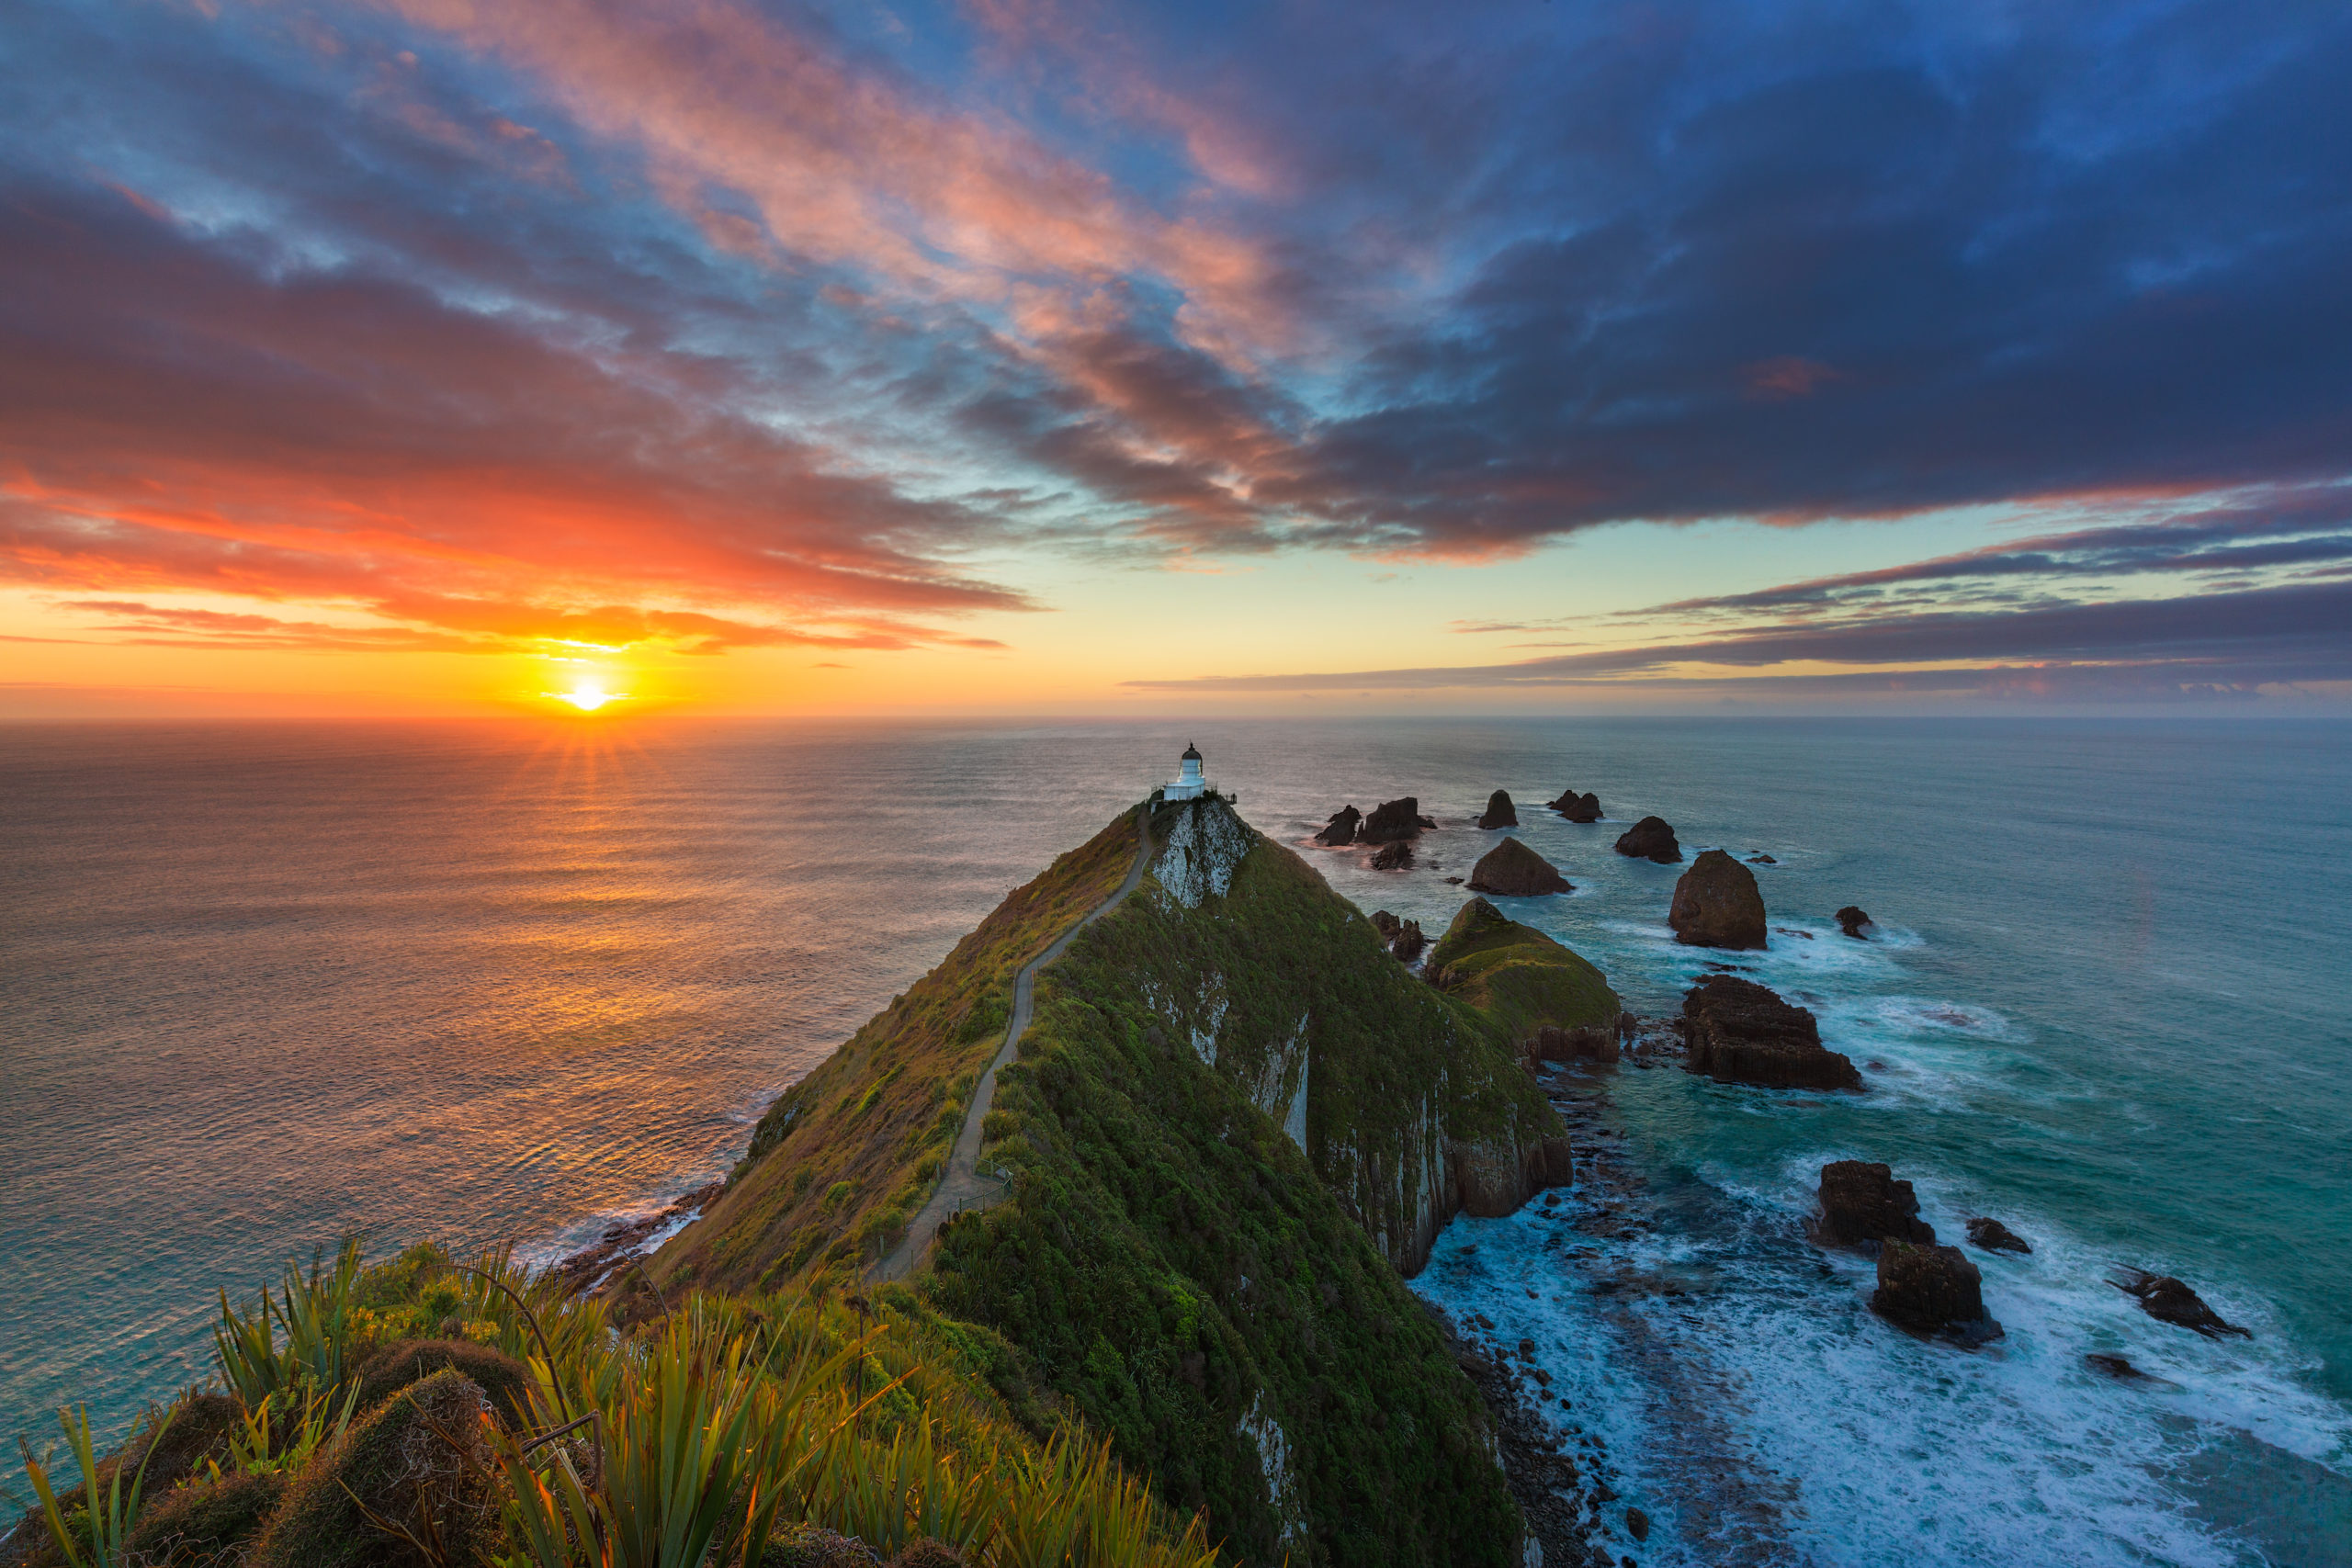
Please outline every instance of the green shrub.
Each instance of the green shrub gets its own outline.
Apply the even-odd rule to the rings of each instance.
[[[137,1561],[176,1568],[242,1568],[250,1543],[258,1537],[287,1490],[287,1478],[276,1473],[228,1473],[216,1480],[189,1483],[169,1494],[143,1512],[130,1540]]]
[[[535,1383],[528,1365],[491,1347],[465,1340],[415,1339],[397,1341],[375,1353],[357,1372],[358,1407],[362,1413],[372,1409],[390,1395],[445,1368],[454,1368],[483,1390],[502,1421],[513,1428],[526,1425],[530,1416],[530,1393]]]
[[[415,1568],[430,1560],[389,1528],[400,1527],[440,1542],[448,1562],[464,1563],[492,1539],[496,1517],[487,1483],[488,1453],[481,1448],[489,1406],[481,1389],[454,1369],[445,1369],[402,1389],[320,1451],[292,1483],[254,1554],[254,1568]]]

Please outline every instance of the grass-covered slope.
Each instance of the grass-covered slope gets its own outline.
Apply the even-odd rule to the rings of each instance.
[[[1474,897],[1464,906],[1425,961],[1425,971],[1435,987],[1475,1006],[1514,1043],[1528,1039],[1544,1027],[1614,1029],[1621,1001],[1600,969],[1546,934],[1510,919],[1484,897]]]
[[[1134,814],[1126,813],[1012,894],[940,963],[776,1102],[763,1117],[727,1192],[699,1223],[657,1254],[651,1268],[666,1291],[685,1284],[744,1291],[828,1271],[846,1281],[892,1242],[935,1182],[979,1074],[1001,1043],[1010,1015],[1012,982],[1016,971],[1118,887],[1137,852]]]
[[[1154,832],[1167,842],[1151,879],[1040,976],[1035,1020],[1000,1083],[989,1157],[1017,1173],[1008,1201],[944,1229],[922,1290],[944,1313],[989,1324],[1024,1350],[1041,1381],[1114,1437],[1121,1456],[1149,1469],[1172,1505],[1207,1506],[1214,1529],[1250,1560],[1351,1563],[1517,1562],[1521,1536],[1476,1395],[1401,1280],[1469,1187],[1499,1180],[1515,1205],[1528,1158],[1557,1145],[1558,1122],[1489,1022],[1421,984],[1384,952],[1370,923],[1298,858],[1210,800],[1160,812]]]

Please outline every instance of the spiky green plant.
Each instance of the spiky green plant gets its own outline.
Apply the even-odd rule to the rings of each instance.
[[[84,1503],[71,1513],[62,1507],[46,1467],[22,1438],[18,1439],[26,1472],[39,1496],[50,1534],[69,1568],[125,1568],[129,1536],[142,1502],[147,1466],[171,1421],[167,1413],[153,1432],[126,1495],[122,1483],[122,1466],[118,1463],[100,1495],[99,1472],[86,1406],[58,1410],[59,1423],[83,1478]]]

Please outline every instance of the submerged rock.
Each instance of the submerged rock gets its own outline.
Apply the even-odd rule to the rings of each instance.
[[[1868,1247],[1892,1239],[1923,1247],[1935,1245],[1933,1227],[1918,1218],[1918,1201],[1911,1181],[1893,1179],[1890,1166],[1883,1163],[1848,1160],[1830,1163],[1822,1169],[1818,1190],[1820,1212],[1813,1225],[1814,1238],[1822,1246]]]
[[[1353,842],[1363,814],[1350,803],[1329,818],[1325,827],[1315,835],[1315,841],[1328,846],[1343,847]]]
[[[1616,852],[1628,857],[1647,859],[1658,863],[1676,863],[1683,858],[1672,826],[1658,817],[1647,815],[1615,841]]]
[[[2088,1369],[2118,1381],[2154,1383],[2165,1383],[2167,1380],[2157,1378],[2139,1369],[2126,1358],[2116,1353],[2086,1353],[2083,1359]]]
[[[1767,911],[1753,873],[1719,849],[1702,852],[1689,870],[1677,881],[1668,919],[1679,943],[1729,949],[1765,949]]]
[[[1980,1271],[1956,1247],[1916,1244],[1891,1238],[1880,1252],[1877,1261],[1878,1285],[1870,1301],[1871,1309],[1900,1326],[1919,1333],[1944,1333],[1973,1345],[2003,1337],[2000,1325],[1987,1316],[1983,1303]]]
[[[1971,1244],[1985,1250],[2026,1255],[2031,1252],[2030,1245],[1997,1220],[1978,1215],[1964,1222],[1967,1236]]]
[[[1685,1068],[1725,1081],[1777,1088],[1860,1089],[1860,1078],[1849,1058],[1823,1047],[1814,1014],[1789,1003],[1765,987],[1729,975],[1706,975],[1685,995],[1683,1011],[1689,1051]]]
[[[1591,823],[1600,819],[1602,813],[1596,793],[1578,794],[1571,788],[1566,790],[1558,797],[1547,803],[1547,807],[1572,822]]]
[[[1754,864],[1775,865],[1779,863],[1774,857],[1759,852],[1752,854],[1747,858],[1748,863]]]
[[[2143,1311],[2160,1321],[2190,1329],[2209,1338],[2234,1336],[2252,1338],[2251,1330],[2227,1322],[2204,1303],[2195,1291],[2175,1277],[2155,1275],[2132,1267],[2116,1269],[2109,1282],[2138,1299]]]
[[[1505,838],[1477,862],[1466,884],[1473,891],[1509,897],[1532,897],[1572,891],[1572,885],[1536,852],[1516,838]]]
[[[1435,826],[1420,816],[1417,798],[1409,796],[1384,803],[1359,822],[1356,831],[1356,841],[1375,844],[1412,840],[1417,837],[1425,826]]]
[[[1846,936],[1858,940],[1868,940],[1861,928],[1874,924],[1870,916],[1858,907],[1849,905],[1839,908],[1834,916]]]
[[[1385,871],[1409,869],[1413,863],[1413,846],[1411,840],[1400,840],[1385,843],[1374,853],[1370,863],[1373,869]]]
[[[1483,829],[1519,826],[1514,806],[1508,792],[1499,789],[1492,793],[1485,811],[1477,820],[1476,826]]]

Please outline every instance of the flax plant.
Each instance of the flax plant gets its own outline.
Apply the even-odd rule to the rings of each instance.
[[[51,1536],[68,1568],[128,1568],[127,1541],[142,1501],[147,1467],[172,1419],[168,1413],[155,1428],[126,1495],[119,1463],[107,1480],[102,1501],[99,1487],[99,1473],[86,1406],[58,1410],[60,1426],[83,1477],[84,1504],[70,1515],[61,1506],[47,1470],[22,1438],[18,1439],[26,1472],[37,1493]]]

